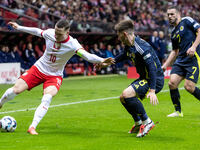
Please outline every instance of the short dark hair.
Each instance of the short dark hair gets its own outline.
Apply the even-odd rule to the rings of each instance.
[[[70,28],[70,24],[68,20],[66,19],[63,19],[59,20],[56,24],[56,26],[59,28],[64,28],[64,30],[66,30]]]
[[[129,20],[124,20],[119,22],[119,23],[115,25],[115,30],[119,32],[131,30],[134,31],[134,22],[132,20],[128,19]]]
[[[178,12],[180,13],[180,8],[179,10],[178,6],[170,6],[166,9],[174,9]]]

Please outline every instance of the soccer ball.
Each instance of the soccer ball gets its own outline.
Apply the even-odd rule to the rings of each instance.
[[[7,132],[11,132],[15,131],[15,130],[17,127],[17,122],[16,121],[13,117],[9,116],[4,116],[0,121],[1,132],[2,131]]]

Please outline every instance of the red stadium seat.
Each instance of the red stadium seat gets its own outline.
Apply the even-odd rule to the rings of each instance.
[[[38,23],[27,18],[23,17],[19,19],[23,22],[24,27],[25,26],[30,27],[38,27]]]
[[[76,64],[73,64],[73,67],[77,67],[78,66],[77,62]]]
[[[6,22],[9,22],[11,20],[16,20],[19,16],[17,14],[7,11],[3,11],[5,12],[1,12],[3,13],[3,17],[6,18]]]
[[[72,64],[67,64],[67,67],[72,67]]]
[[[85,66],[84,65],[84,63],[79,63],[78,65],[81,67]]]
[[[35,18],[38,18],[38,14],[35,13],[33,9],[29,8],[28,8],[26,12],[27,15]]]

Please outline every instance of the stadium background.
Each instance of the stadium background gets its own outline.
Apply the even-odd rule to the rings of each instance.
[[[94,53],[102,57],[114,57],[122,50],[123,46],[118,40],[114,29],[114,25],[121,20],[126,19],[130,19],[134,20],[136,34],[140,36],[149,42],[150,39],[153,35],[154,31],[164,31],[165,53],[163,60],[164,61],[171,49],[171,44],[169,36],[170,30],[166,14],[166,8],[170,5],[176,5],[181,8],[182,16],[190,16],[199,21],[200,12],[198,11],[200,4],[200,2],[194,2],[187,0],[143,0],[145,1],[137,0],[116,0],[112,1],[106,0],[47,0],[22,0],[1,0],[0,5],[0,63],[13,62],[21,62],[21,73],[30,68],[30,67],[43,53],[45,49],[45,44],[43,39],[20,32],[14,31],[6,25],[8,21],[15,21],[21,25],[33,27],[37,27],[42,29],[53,28],[56,22],[60,19],[69,19],[71,23],[71,33],[70,35],[78,39],[79,41],[87,51]],[[64,74],[65,76],[69,75],[82,74],[86,75],[97,74],[93,69],[93,65],[83,60],[79,56],[74,56],[67,64]],[[126,61],[106,69],[96,72],[100,74],[111,73],[127,74],[127,67],[132,66],[132,63]],[[29,43],[32,48],[27,48]]]
[[[161,150],[172,150],[176,149],[185,150],[194,150],[200,149],[199,142],[200,137],[199,122],[199,102],[184,90],[182,83],[180,86],[180,91],[184,118],[166,118],[166,114],[173,111],[168,89],[167,80],[165,80],[165,85],[158,97],[160,104],[155,107],[151,106],[148,100],[144,100],[143,103],[152,119],[157,123],[155,128],[149,135],[142,139],[138,139],[133,135],[127,134],[127,132],[133,124],[131,118],[120,104],[118,97],[122,90],[128,86],[134,79],[129,79],[125,76],[109,75],[113,73],[126,73],[126,69],[113,72],[110,70],[106,70],[96,73],[110,73],[105,76],[76,77],[64,79],[63,84],[59,93],[54,99],[50,109],[38,128],[39,136],[30,136],[26,132],[34,114],[35,109],[41,101],[42,91],[42,86],[36,87],[30,92],[25,92],[6,104],[4,108],[0,110],[0,118],[6,115],[12,115],[17,121],[18,125],[17,130],[13,133],[0,133],[0,149],[8,150],[19,149],[35,150],[39,149],[48,150],[54,149],[59,150],[67,149],[72,150],[97,150],[101,149],[106,150],[152,150],[156,149]],[[112,47],[112,53],[118,43],[121,46],[113,29],[114,24],[120,20],[127,18],[134,19],[136,27],[136,33],[149,42],[154,31],[164,31],[167,45],[166,58],[171,48],[169,36],[170,30],[165,13],[168,5],[176,5],[181,8],[183,16],[190,16],[199,21],[200,11],[200,2],[193,0],[115,0],[58,0],[52,1],[43,0],[28,1],[0,0],[0,52],[4,51],[3,57],[0,57],[0,63],[11,62],[16,62],[13,58],[13,51],[17,51],[21,59],[16,59],[24,64],[20,67],[25,67],[30,64],[24,60],[24,52],[28,43],[32,44],[33,53],[29,53],[37,59],[42,55],[45,48],[43,39],[23,33],[10,30],[6,23],[11,20],[16,21],[21,25],[38,27],[44,29],[54,26],[55,22],[61,18],[66,18],[72,20],[71,35],[75,37],[82,43],[86,50],[91,52],[96,43],[99,50],[103,44],[105,49],[109,43]],[[65,67],[73,69],[77,67],[84,67],[88,65],[92,68],[91,64],[84,64],[80,58],[75,58]],[[0,84],[0,96],[12,85],[4,84]],[[131,65],[128,61],[118,66],[120,69]],[[22,72],[29,68],[21,68]],[[72,72],[71,76],[77,74]],[[87,71],[84,75],[88,75]]]

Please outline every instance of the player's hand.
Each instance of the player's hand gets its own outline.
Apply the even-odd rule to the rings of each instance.
[[[191,47],[186,51],[188,52],[186,52],[188,56],[193,57],[196,51],[196,48],[192,47]]]
[[[115,64],[115,60],[113,58],[109,57],[110,58],[105,58],[103,62],[101,63],[106,64],[110,65]]]
[[[150,98],[150,103],[153,105],[157,105],[159,102],[157,97],[155,93],[155,90],[150,90],[147,96],[147,98]]]
[[[167,68],[164,64],[161,68],[162,68],[163,72],[165,72]]]
[[[104,68],[110,65],[106,64],[107,63],[97,63],[99,64],[95,64],[94,68],[96,69],[94,70],[101,70],[99,69]]]
[[[105,58],[103,62],[101,63],[95,64],[95,66],[94,66],[96,70],[100,70],[102,68],[106,68],[106,67],[115,63],[115,60],[113,58],[109,57],[110,58]]]
[[[95,72],[96,70],[100,70],[101,68],[100,62],[99,64],[95,64],[94,67]]]
[[[8,22],[8,25],[12,26],[15,30],[16,29],[20,26],[15,22]]]

